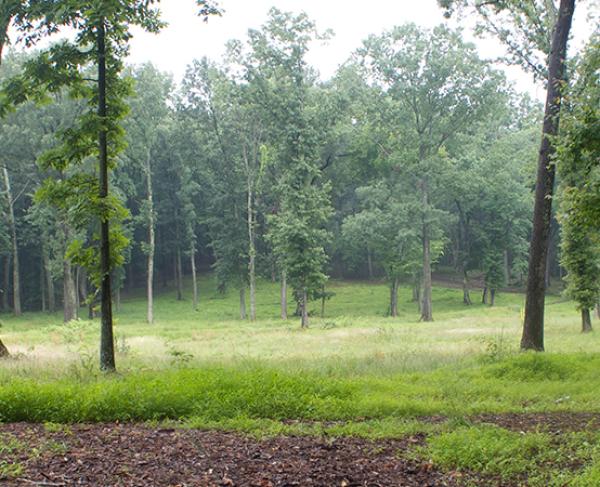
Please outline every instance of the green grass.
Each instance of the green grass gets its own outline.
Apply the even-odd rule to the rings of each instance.
[[[59,314],[30,313],[20,318],[2,316],[2,338],[14,356],[0,363],[0,422],[27,421],[45,423],[48,430],[60,431],[64,424],[88,421],[169,421],[183,427],[235,430],[260,437],[284,434],[331,436],[358,436],[371,439],[398,438],[419,433],[427,434],[427,444],[414,453],[445,469],[472,470],[503,479],[522,477],[533,485],[600,485],[600,449],[598,437],[584,432],[560,435],[560,441],[542,432],[519,434],[491,426],[470,426],[469,416],[485,413],[569,411],[574,412],[600,412],[600,338],[595,334],[581,335],[578,316],[573,304],[555,295],[547,299],[546,354],[518,353],[523,295],[500,293],[495,307],[463,305],[461,290],[441,287],[434,288],[434,323],[420,323],[408,288],[401,289],[399,318],[386,317],[388,290],[382,283],[333,282],[329,289],[335,292],[323,318],[313,316],[311,329],[301,332],[297,319],[279,320],[277,285],[261,281],[258,292],[258,320],[253,323],[237,319],[237,293],[217,294],[212,278],[201,279],[201,310],[195,313],[189,300],[177,301],[171,289],[156,296],[155,325],[145,324],[145,301],[139,296],[128,296],[117,315],[116,334],[118,374],[105,376],[97,372],[98,321],[77,321],[64,325]],[[449,418],[446,422],[422,419],[430,416]]]

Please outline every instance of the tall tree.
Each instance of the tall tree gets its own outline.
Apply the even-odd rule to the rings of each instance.
[[[598,302],[600,295],[600,213],[598,209],[600,201],[600,34],[596,33],[588,45],[578,66],[574,86],[568,93],[565,113],[558,142],[557,156],[559,173],[561,177],[560,219],[562,226],[561,262],[566,270],[567,293],[575,300],[581,312],[583,332],[592,331],[591,311]]]
[[[566,81],[565,65],[568,39],[575,7],[575,0],[560,0],[558,10],[553,1],[538,0],[530,2],[492,0],[486,3],[475,0],[438,0],[450,15],[454,7],[467,7],[475,10],[481,20],[479,28],[499,38],[508,49],[512,59],[534,73],[537,79],[547,79],[547,93],[541,145],[539,152],[532,234],[530,245],[526,303],[521,346],[523,350],[544,351],[544,312],[547,259],[551,222],[555,174],[555,167],[551,160],[555,151],[552,139],[558,132],[562,88]]]
[[[444,147],[458,134],[466,131],[475,123],[492,110],[496,99],[494,95],[501,84],[498,75],[479,59],[472,45],[463,42],[459,34],[441,26],[429,32],[410,24],[396,28],[380,36],[372,36],[364,42],[364,47],[358,51],[359,60],[382,90],[382,94],[399,116],[399,123],[390,130],[390,142],[386,152],[400,162],[398,168],[412,175],[421,199],[420,217],[421,223],[423,292],[420,318],[424,321],[432,321],[432,260],[431,249],[432,235],[436,221],[432,198],[440,169],[444,162]]]

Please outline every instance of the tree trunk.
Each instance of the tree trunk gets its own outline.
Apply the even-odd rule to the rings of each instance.
[[[41,259],[40,268],[40,283],[41,305],[41,309],[44,314],[47,310],[47,299],[46,294],[44,265],[43,258]]]
[[[322,286],[321,307],[321,318],[324,318],[325,316],[326,295],[326,290],[325,285]]]
[[[75,272],[75,279],[74,283],[75,293],[75,308],[78,314],[78,312],[80,305],[80,295],[79,291],[80,279],[80,267],[76,267]]]
[[[109,224],[108,219],[102,218],[100,224],[100,262],[101,284],[101,333],[100,356],[100,367],[102,371],[112,372],[116,370],[114,346],[112,304]],[[105,19],[100,17],[97,34],[98,88],[98,116],[100,121],[105,121],[107,117],[107,102],[106,98],[107,92],[106,60],[107,52],[105,44]],[[108,131],[104,123],[98,132],[99,156],[99,185],[100,189],[99,196],[101,202],[105,202],[109,195],[108,184]]]
[[[0,341],[0,358],[5,358],[9,356],[10,355],[8,350],[1,340]]]
[[[182,267],[181,250],[179,246],[177,246],[176,253],[176,273],[177,281],[176,279],[177,285],[177,300],[182,302],[183,298],[183,272]]]
[[[373,272],[372,255],[370,247],[367,246],[367,256],[368,276],[371,281],[373,278]]]
[[[393,317],[398,317],[398,278],[394,278],[392,282],[390,293],[390,315]]]
[[[555,150],[550,138],[558,134],[559,118],[561,103],[561,85],[565,80],[565,61],[567,44],[576,0],[561,0],[558,17],[554,31],[549,61],[547,94],[541,146],[539,154],[534,208],[532,236],[530,246],[525,315],[520,349],[544,351],[544,317],[546,261],[551,223],[551,214],[555,175],[555,165],[551,162]]]
[[[505,286],[509,287],[511,277],[510,272],[509,259],[509,255],[508,250],[504,250],[504,276]]]
[[[245,289],[245,287],[243,283],[242,283],[239,290],[239,295],[240,305],[239,303],[240,311],[240,316],[241,320],[246,320],[247,316],[246,308]]]
[[[430,229],[427,221],[427,217],[429,202],[429,197],[427,184],[424,180],[422,183],[423,201],[423,214],[422,233],[423,255],[423,290],[421,310],[421,321],[429,322],[433,321],[432,310],[432,283],[431,256]]]
[[[21,303],[20,286],[19,257],[15,218],[13,200],[9,176],[6,167],[3,167],[3,171],[6,194],[8,214],[8,221],[12,247],[13,277],[13,311],[15,316],[22,316]]]
[[[282,271],[281,276],[280,303],[281,301],[281,320],[288,320],[288,314],[287,310],[288,306],[287,301],[287,276],[285,271]]]
[[[596,312],[596,316],[599,320],[600,318],[600,302],[597,302],[595,308]]]
[[[146,156],[146,163],[145,167],[148,210],[148,226],[147,271],[146,291],[147,297],[147,324],[154,324],[153,292],[154,272],[155,246],[155,230],[153,196],[153,187],[150,160],[150,153],[148,149]]]
[[[78,273],[79,273],[78,282],[78,286],[80,301],[84,303],[88,300],[88,279],[86,270],[83,268],[79,268]],[[120,285],[119,288],[120,290]]]
[[[586,308],[581,310],[582,322],[582,333],[587,333],[592,331],[592,325],[591,320],[590,309]]]
[[[56,310],[55,295],[54,281],[51,273],[50,264],[48,253],[44,244],[42,247],[42,255],[44,271],[47,293],[48,311],[52,313]]]
[[[482,294],[482,304],[488,304],[488,287],[486,286],[484,286]]]
[[[489,304],[490,306],[494,306],[495,302],[496,289],[492,288],[490,290],[490,300]]]
[[[247,226],[249,241],[249,262],[248,266],[249,272],[250,313],[250,321],[256,321],[256,287],[255,262],[256,254],[254,228],[254,220],[253,197],[254,198],[252,181],[248,163],[247,161],[248,170],[247,187]]]
[[[10,282],[10,271],[11,259],[10,255],[6,255],[4,259],[3,280],[2,304],[3,310],[8,312],[10,309],[9,301],[9,297],[10,291],[9,292]]]
[[[197,276],[195,258],[196,254],[194,245],[192,245],[190,255],[190,259],[192,275],[193,297],[193,309],[198,312],[198,301],[199,303],[198,294],[198,289]]]
[[[301,328],[305,329],[308,328],[309,324],[308,309],[308,300],[307,291],[305,287],[302,292],[301,311]]]
[[[76,287],[74,282],[72,266],[70,259],[66,255],[66,250],[63,259],[63,318],[65,323],[77,319],[77,306]],[[67,223],[63,223],[62,226],[64,242],[64,249],[66,249],[69,244],[71,237],[70,229]]]
[[[468,272],[465,270],[463,270],[463,303],[466,305],[472,305],[472,301],[470,297],[469,287]]]

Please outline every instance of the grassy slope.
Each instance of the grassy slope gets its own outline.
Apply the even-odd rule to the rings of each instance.
[[[523,296],[515,294],[500,294],[495,308],[481,306],[463,307],[460,290],[436,288],[434,294],[434,324],[417,323],[416,305],[410,302],[408,289],[402,289],[400,318],[385,317],[388,291],[384,285],[338,282],[330,286],[336,295],[327,305],[326,318],[314,318],[311,330],[300,332],[296,320],[278,321],[277,288],[272,283],[261,283],[258,296],[259,320],[255,323],[237,321],[237,294],[217,295],[209,278],[201,283],[201,311],[193,312],[189,301],[177,302],[170,291],[160,295],[156,303],[157,324],[150,326],[144,323],[145,304],[142,298],[130,297],[118,315],[117,333],[121,375],[105,378],[95,372],[98,322],[60,323],[60,315],[28,314],[19,319],[3,317],[2,338],[18,358],[0,364],[0,421],[53,421],[57,422],[184,419],[190,426],[217,427],[260,433],[356,434],[373,437],[400,436],[419,430],[433,434],[428,449],[419,453],[448,468],[465,468],[470,465],[489,474],[511,475],[553,462],[545,457],[550,439],[538,433],[524,435],[532,444],[499,428],[467,425],[463,419],[438,426],[417,421],[419,416],[441,415],[458,418],[481,412],[600,411],[600,339],[594,334],[583,336],[572,304],[553,296],[547,300],[547,354],[517,354]],[[589,467],[572,475],[594,480],[600,473],[600,438],[589,436],[564,443],[574,446],[563,455],[574,455]],[[548,467],[539,467],[540,484],[548,483],[548,475],[566,480]],[[585,440],[586,454],[576,452],[575,442]],[[516,451],[524,451],[522,463],[514,461]],[[462,449],[456,445],[473,445]]]

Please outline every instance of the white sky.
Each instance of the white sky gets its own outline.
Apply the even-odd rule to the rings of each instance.
[[[195,15],[197,8],[194,0],[161,0],[162,17],[169,25],[158,36],[137,31],[132,43],[130,62],[137,63],[151,61],[160,69],[172,73],[178,82],[183,75],[186,67],[193,59],[205,56],[217,60],[223,55],[225,42],[231,39],[245,39],[248,28],[258,28],[265,22],[269,8],[275,6],[281,10],[297,12],[304,11],[315,21],[319,30],[333,29],[335,37],[325,44],[316,44],[309,54],[309,62],[318,69],[323,79],[328,79],[369,34],[377,34],[396,25],[411,22],[429,28],[446,21],[436,0],[220,0],[220,6],[226,11],[222,17],[211,17],[207,24]],[[515,81],[517,89],[528,92],[539,99],[545,94],[543,88],[534,84],[531,76],[514,67],[506,69],[509,79]],[[488,58],[496,57],[504,53],[497,42],[476,40],[466,28],[464,37],[477,43],[481,56]]]
[[[337,69],[369,34],[377,34],[406,22],[412,22],[427,28],[446,22],[436,0],[218,0],[225,12],[222,17],[211,17],[206,24],[196,14],[198,9],[195,0],[160,0],[163,19],[169,24],[160,34],[155,35],[136,30],[131,45],[130,63],[153,62],[159,69],[171,73],[178,82],[184,74],[186,67],[192,60],[206,56],[217,61],[223,56],[225,42],[231,39],[245,39],[248,28],[259,28],[266,20],[268,11],[273,5],[284,11],[300,12],[304,11],[315,21],[319,30],[332,29],[336,36],[325,44],[316,44],[309,54],[309,62],[318,69],[323,79],[331,77]],[[600,17],[600,0],[578,2],[572,31],[576,36],[569,46],[579,48],[589,36]],[[500,67],[506,71],[508,77],[519,91],[528,92],[534,97],[543,101],[545,92],[542,86],[534,83],[531,75],[523,72],[519,67]],[[463,30],[464,38],[475,43],[482,57],[491,59],[500,56],[505,52],[498,41],[475,39],[468,27]],[[596,20],[591,22],[588,18],[588,12],[594,12]],[[456,23],[452,19],[451,24],[456,27]]]

